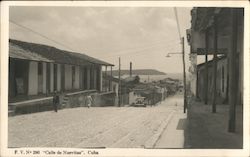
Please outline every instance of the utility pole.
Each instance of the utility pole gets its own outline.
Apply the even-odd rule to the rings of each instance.
[[[121,104],[121,65],[120,56],[119,58],[119,85],[118,98],[118,105],[120,108]]]
[[[228,95],[229,101],[229,122],[228,131],[231,132],[235,132],[236,118],[236,112],[237,94],[235,93],[238,93],[238,85],[236,71],[237,73],[236,65],[236,61],[237,43],[237,34],[238,26],[237,13],[237,9],[231,9],[231,15],[232,19],[231,24],[232,28],[231,29],[232,36],[230,37],[231,39],[231,48],[228,55],[229,67],[228,71],[229,73],[229,97]]]
[[[214,45],[213,60],[213,96],[212,109],[212,113],[216,113],[216,108],[217,92],[217,18],[215,14],[214,21]]]
[[[205,88],[204,97],[204,101],[205,105],[207,105],[208,97],[208,50],[209,46],[207,45],[209,45],[208,40],[209,42],[208,37],[209,34],[208,33],[209,30],[207,29],[205,33]]]
[[[182,46],[182,51],[183,65],[183,77],[184,91],[184,113],[186,113],[187,103],[186,96],[187,98],[186,91],[186,79],[185,64],[185,49],[184,45],[185,47],[184,42],[184,37],[182,37],[182,44],[181,42]]]
[[[168,53],[166,57],[170,57],[170,54],[182,54],[183,70],[183,80],[184,96],[184,113],[186,113],[187,104],[187,100],[186,85],[186,74],[185,70],[186,72],[185,67],[185,48],[184,41],[184,37],[182,37],[181,40],[182,48],[182,52],[176,52]]]

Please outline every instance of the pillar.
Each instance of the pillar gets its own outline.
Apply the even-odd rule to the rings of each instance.
[[[46,89],[47,79],[46,80],[47,76],[45,75],[47,75],[47,71],[45,70],[47,70],[46,63],[45,62],[42,63],[43,65],[42,64],[43,68],[42,67],[43,70],[42,74],[43,72],[43,93],[46,94],[47,88]]]
[[[34,61],[30,61],[29,64],[28,80],[28,95],[37,95],[38,93],[38,63]]]

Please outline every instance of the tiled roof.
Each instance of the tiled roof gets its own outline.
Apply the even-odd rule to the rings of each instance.
[[[70,52],[68,51],[58,49],[54,47],[40,44],[24,42],[22,41],[10,39],[9,41],[10,45],[10,57],[15,58],[32,60],[45,61],[50,61],[58,63],[77,65],[96,64],[102,65],[113,66],[112,64],[99,60],[81,53]],[[19,54],[28,54],[26,53],[32,54],[33,58],[31,59],[27,57],[25,58],[21,58],[15,53],[18,48],[19,51],[20,49]],[[15,51],[13,49],[14,47]]]
[[[12,43],[10,43],[9,48],[9,56],[12,58],[14,58],[28,60],[38,61],[51,62],[55,62],[53,61],[48,59],[38,54],[30,52],[29,50],[25,50],[20,47],[19,46]]]

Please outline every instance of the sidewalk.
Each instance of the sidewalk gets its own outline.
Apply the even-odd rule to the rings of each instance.
[[[241,106],[237,106],[236,111],[236,133],[230,133],[227,131],[228,127],[229,105],[217,105],[217,113],[212,113],[211,111],[212,105],[205,105],[201,102],[192,101],[194,102],[189,105],[188,114],[188,124],[185,133],[185,148],[209,148],[213,149],[215,148],[234,149],[232,148],[238,149],[242,148],[243,144],[243,127],[242,110]]]
[[[179,110],[177,111],[176,111],[167,125],[160,138],[157,142],[154,148],[184,148],[185,138],[185,129],[187,125],[187,115],[182,112],[184,111]]]
[[[155,148],[161,148],[159,149],[168,148],[184,148],[185,138],[185,130],[187,126],[187,114],[185,113],[183,113],[183,100],[182,98],[177,101],[171,103],[175,103],[174,113],[169,120],[169,121],[165,127],[164,130],[160,136],[154,147]]]

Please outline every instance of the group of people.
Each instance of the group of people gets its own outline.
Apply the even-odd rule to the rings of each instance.
[[[60,97],[58,92],[56,91],[54,91],[53,100],[53,107],[55,112],[59,111],[58,110],[58,108],[60,104]],[[90,108],[92,106],[93,100],[91,95],[88,95],[86,98],[86,103],[88,108]]]

